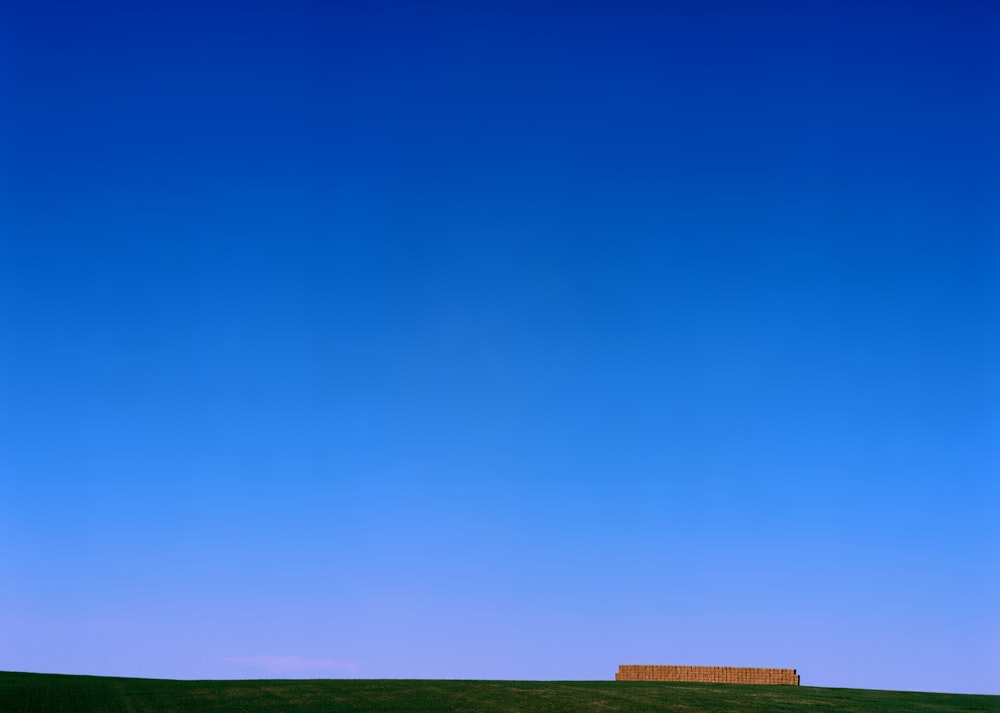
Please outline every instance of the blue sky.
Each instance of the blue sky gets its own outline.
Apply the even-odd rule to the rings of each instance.
[[[1000,208],[1000,12],[985,3],[498,3],[92,3],[4,3],[0,24],[0,669],[189,678],[283,676],[610,679],[621,662],[798,667],[804,684],[1000,694]]]

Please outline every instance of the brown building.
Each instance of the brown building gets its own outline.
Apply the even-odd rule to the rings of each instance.
[[[800,685],[800,678],[795,669],[694,666],[650,665],[620,665],[615,677],[615,681],[657,681],[781,685]]]

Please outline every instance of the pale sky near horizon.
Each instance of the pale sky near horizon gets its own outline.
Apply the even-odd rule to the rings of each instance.
[[[1000,694],[1000,10],[990,2],[341,3],[97,2],[0,3],[0,670],[188,678],[283,677],[611,679],[620,663],[791,667],[810,685]]]

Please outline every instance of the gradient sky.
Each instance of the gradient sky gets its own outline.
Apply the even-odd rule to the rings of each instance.
[[[0,669],[189,678],[287,676],[610,679],[621,662],[796,667],[805,685],[1000,693],[1000,8],[993,2],[530,2],[172,2],[0,3]]]

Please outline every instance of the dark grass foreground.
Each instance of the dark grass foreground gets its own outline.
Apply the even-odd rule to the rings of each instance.
[[[782,686],[597,681],[577,682],[417,680],[291,680],[183,681],[0,672],[0,713],[40,713],[71,712],[88,713],[258,712],[347,713],[403,712],[422,713],[552,713],[564,711],[646,713],[678,711],[688,713],[714,713],[808,711],[816,713],[874,713],[908,711],[923,713],[950,713],[962,711],[1000,712],[1000,696],[967,695]]]

